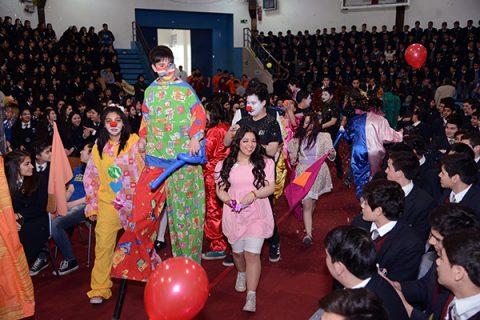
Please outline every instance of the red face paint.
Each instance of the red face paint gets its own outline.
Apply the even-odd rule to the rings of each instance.
[[[108,124],[110,124],[110,127],[117,127],[117,122],[116,121],[112,121]]]
[[[246,107],[246,111],[248,112],[252,112],[253,111],[253,107],[251,105],[247,105]]]

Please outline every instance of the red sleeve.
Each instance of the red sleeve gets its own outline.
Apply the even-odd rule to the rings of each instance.
[[[189,136],[196,139],[200,141],[200,140],[204,138],[205,134],[206,122],[206,114],[204,109],[202,105],[198,102],[191,108],[192,118],[192,123],[189,132]]]

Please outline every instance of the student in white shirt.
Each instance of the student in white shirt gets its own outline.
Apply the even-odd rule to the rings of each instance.
[[[462,232],[446,236],[443,240],[443,248],[440,256],[437,261],[438,282],[453,292],[454,298],[448,307],[446,319],[465,320],[480,320],[480,232],[476,231],[471,232]]]

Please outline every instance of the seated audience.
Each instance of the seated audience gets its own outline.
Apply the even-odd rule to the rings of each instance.
[[[393,284],[401,296],[408,314],[411,319],[428,319],[433,314],[433,319],[444,319],[446,314],[450,292],[447,288],[437,283],[437,268],[434,262],[432,263],[427,273],[420,279],[411,281],[395,282]],[[429,243],[434,249],[435,257],[432,262],[441,255],[443,247],[443,242],[444,238],[451,234],[471,230],[479,230],[480,223],[472,212],[467,208],[459,204],[448,204],[441,205],[433,210],[429,216],[429,220],[431,227]]]
[[[390,319],[381,301],[378,296],[367,289],[360,288],[358,289],[351,289],[337,290],[331,293],[322,299],[319,304],[321,308],[318,312],[313,315],[309,320],[350,320],[359,319],[382,320]]]
[[[48,258],[48,254],[43,250],[49,237],[49,218],[46,210],[48,197],[47,192],[48,187],[47,183],[47,179],[41,179],[34,171],[30,155],[26,151],[16,150],[7,154],[5,158],[5,169],[7,177],[8,185],[12,200],[13,209],[16,214],[19,225],[19,234],[20,240],[23,245],[28,264],[32,264],[30,271],[31,276],[37,275],[40,271],[44,269],[49,265]]]
[[[416,278],[421,258],[424,251],[424,245],[413,229],[409,227],[406,223],[400,220],[404,210],[404,193],[400,185],[396,182],[385,180],[373,180],[364,187],[363,194],[363,199],[361,203],[362,211],[362,218],[367,224],[367,230],[369,231],[377,249],[377,261],[381,271],[385,273],[390,279],[398,281],[412,280]],[[356,220],[353,225],[363,225]]]
[[[390,152],[386,170],[388,180],[397,182],[403,189],[405,197],[405,203],[404,212],[399,220],[404,222],[415,231],[421,240],[426,241],[429,233],[428,214],[436,205],[434,199],[426,192],[415,184],[413,180],[417,174],[419,167],[419,163],[414,153],[406,151]]]
[[[335,228],[329,232],[325,238],[324,242],[326,250],[326,265],[331,275],[344,287],[348,289],[355,288],[366,288],[376,294],[378,298],[382,301],[388,313],[390,319],[406,319],[407,316],[400,299],[391,285],[378,274],[375,244],[365,230],[352,226],[341,226]]]
[[[480,201],[478,201],[480,194],[480,187],[474,184],[477,176],[477,167],[472,157],[466,154],[452,154],[444,157],[442,161],[441,170],[440,174],[439,174],[441,186],[446,189],[442,196],[442,203],[459,203],[469,207],[480,218]]]
[[[57,216],[52,223],[52,237],[55,241],[59,249],[63,256],[63,260],[60,264],[58,271],[58,275],[65,275],[78,269],[79,265],[74,255],[70,241],[67,234],[67,230],[85,220],[85,208],[86,204],[85,195],[85,190],[83,184],[83,175],[85,171],[86,165],[90,159],[90,154],[94,144],[87,144],[80,153],[81,165],[74,169],[73,173],[73,177],[68,186],[67,193],[67,206],[68,210],[65,216]]]
[[[450,290],[453,296],[453,299],[448,306],[447,313],[449,319],[459,319],[476,320],[480,319],[480,237],[480,231],[472,231],[470,232],[464,232],[448,235],[443,239],[443,248],[439,257],[436,261],[439,283]]]

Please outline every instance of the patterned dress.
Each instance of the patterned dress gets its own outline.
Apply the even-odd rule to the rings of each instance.
[[[203,107],[191,87],[180,79],[168,82],[155,81],[146,89],[143,107],[143,117],[139,133],[141,137],[146,139],[146,148],[145,167],[140,177],[133,201],[133,215],[129,221],[128,228],[120,240],[115,254],[112,276],[134,280],[145,281],[158,262],[152,249],[157,233],[162,214],[167,214],[173,256],[187,257],[199,262],[201,258],[205,207],[205,196],[203,175],[201,165],[186,165],[175,171],[156,189],[152,190],[149,184],[175,162],[179,153],[188,153],[189,142],[193,138],[200,140],[204,138],[206,117]]]
[[[317,137],[316,142],[310,150],[306,148],[307,141],[304,140],[300,148],[298,138],[292,139],[288,144],[288,150],[291,163],[294,164],[298,161],[296,165],[296,175],[298,176],[311,166],[315,162],[330,150],[333,146],[330,134],[325,132],[320,132]],[[328,166],[325,162],[321,168],[311,189],[306,197],[317,200],[320,195],[330,192],[333,188],[332,181]]]

